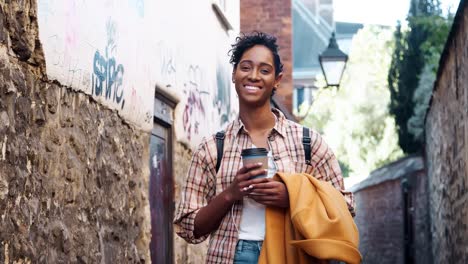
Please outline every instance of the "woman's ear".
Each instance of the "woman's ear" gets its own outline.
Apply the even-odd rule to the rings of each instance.
[[[277,88],[278,88],[281,80],[283,76],[283,73],[282,72],[278,74],[279,75],[275,77],[275,82],[274,87]]]

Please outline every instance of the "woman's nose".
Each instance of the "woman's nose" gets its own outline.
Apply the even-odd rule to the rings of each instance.
[[[253,80],[257,80],[259,79],[259,75],[257,71],[256,70],[252,70],[249,75],[249,77],[248,75],[249,79]]]

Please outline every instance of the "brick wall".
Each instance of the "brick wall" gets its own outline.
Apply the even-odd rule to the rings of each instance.
[[[368,179],[352,189],[356,199],[357,213],[355,219],[360,235],[360,251],[363,256],[363,263],[405,263],[405,250],[408,250],[408,254],[414,258],[413,263],[431,263],[427,184],[427,178],[423,169],[423,162],[421,157],[407,157],[372,172]],[[410,198],[406,212],[411,215],[412,220],[408,222],[409,233],[412,238],[412,251],[405,248],[404,240],[405,232],[405,214],[403,200],[403,191],[402,184],[403,180],[407,182],[407,193]]]
[[[390,181],[355,193],[357,213],[355,220],[359,230],[360,236],[360,250],[363,257],[363,263],[403,263],[403,234],[402,223],[403,219],[401,187],[399,181]]]
[[[412,196],[411,198],[413,202],[413,232],[412,232],[414,244],[414,253],[415,259],[414,263],[419,263],[423,264],[432,263],[431,244],[430,219],[429,206],[428,183],[426,171],[421,171],[410,179],[410,183],[412,187]]]
[[[241,16],[240,31],[246,33],[256,30],[265,32],[273,35],[278,38],[278,44],[280,48],[280,56],[284,65],[284,69],[283,78],[275,97],[285,106],[288,111],[292,112],[292,96],[293,92],[292,73],[292,35],[291,0],[241,0],[240,3]]]
[[[468,69],[468,5],[466,1],[461,1],[460,6],[454,21],[454,25],[450,34],[444,51],[442,55],[430,107],[426,120],[426,150],[430,196],[430,203],[431,227],[434,263],[468,263],[468,114]]]
[[[87,95],[73,91],[47,79],[45,75],[45,62],[38,36],[36,1],[1,1],[0,6],[0,243],[0,263],[126,263],[147,262],[149,258],[149,212],[147,196],[148,186],[149,135],[140,131],[125,123],[116,113],[101,106]]]

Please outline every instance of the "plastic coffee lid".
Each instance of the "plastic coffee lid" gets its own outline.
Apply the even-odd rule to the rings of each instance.
[[[243,149],[241,153],[241,156],[259,156],[268,155],[268,150],[265,148],[251,148],[247,149]]]

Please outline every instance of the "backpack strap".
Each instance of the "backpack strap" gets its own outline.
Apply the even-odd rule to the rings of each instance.
[[[216,172],[218,172],[221,164],[221,162],[223,155],[224,141],[225,135],[225,131],[221,131],[216,133],[216,139],[217,153]]]
[[[216,172],[218,172],[221,164],[221,159],[222,161],[224,147],[225,131],[221,131],[216,133],[216,139],[217,153]],[[305,127],[303,127],[303,137],[302,141],[304,149],[305,159],[306,164],[311,164],[311,140],[310,135],[309,128]]]
[[[311,140],[309,130],[309,128],[305,127],[303,127],[303,137],[302,141],[304,149],[305,159],[305,163],[309,165],[311,164]]]

